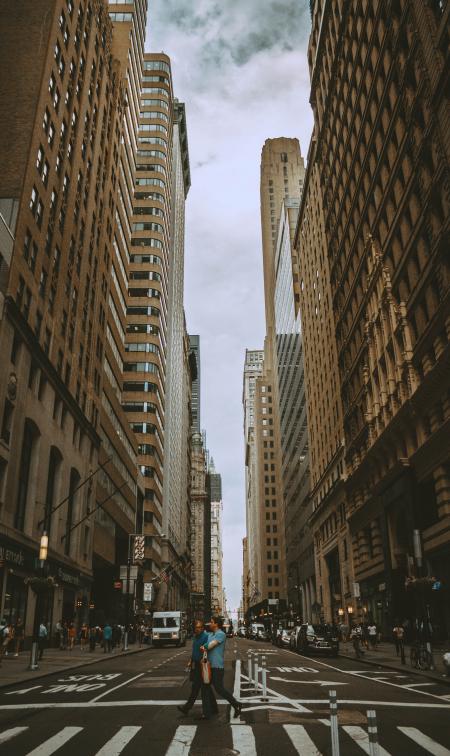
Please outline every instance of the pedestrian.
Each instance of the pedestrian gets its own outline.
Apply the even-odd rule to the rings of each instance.
[[[370,645],[372,649],[372,650],[376,650],[377,640],[377,627],[375,623],[371,622],[368,626],[368,633]]]
[[[2,660],[3,656],[8,655],[7,648],[9,644],[10,638],[10,627],[7,623],[5,619],[0,620],[0,667]]]
[[[203,652],[201,649],[208,641],[208,635],[205,630],[204,623],[200,620],[196,620],[195,625],[191,656],[189,664],[190,680],[192,684],[190,696],[185,704],[177,707],[183,715],[187,715],[194,704],[200,691],[202,699],[202,719],[210,719],[211,713],[218,714],[218,709],[216,700],[210,685],[203,683],[201,671],[201,663],[203,656]]]
[[[234,718],[239,717],[242,709],[242,704],[228,691],[224,688],[224,672],[226,636],[222,629],[222,619],[215,615],[210,619],[210,632],[208,635],[208,641],[200,649],[208,651],[208,659],[211,665],[212,678],[211,683],[215,690],[216,694],[225,699],[230,703],[234,710]],[[211,715],[211,711],[209,701],[205,701],[207,708],[207,712],[204,718],[208,719]]]
[[[121,636],[121,631],[120,627],[116,623],[112,628],[112,649],[114,650],[116,646],[120,648]]]
[[[68,644],[68,630],[69,632],[68,624],[65,620],[62,624],[62,649],[60,650],[67,650]]]
[[[404,627],[398,621],[393,629],[393,634],[395,643],[396,651],[396,655],[401,657],[401,663],[404,664],[406,663],[404,649]]]
[[[366,650],[370,649],[369,648],[369,637],[368,624],[366,621],[362,626],[362,641]]]
[[[362,628],[360,624],[356,624],[352,629],[350,636],[353,643],[353,647],[355,651],[356,658],[361,658],[365,652],[361,649],[362,635]]]
[[[61,620],[60,620],[56,622],[55,627],[55,636],[56,644],[59,648],[59,650],[62,650],[63,646],[62,647],[63,638],[62,631],[63,629]]]
[[[88,627],[86,623],[83,623],[80,633],[80,643],[81,651],[85,650],[87,646],[89,635],[89,631]]]
[[[18,616],[14,627],[15,651],[14,656],[18,658],[21,648],[24,641],[24,626],[22,620],[20,616]]]
[[[76,629],[74,623],[72,622],[69,627],[68,630],[69,652],[73,650],[76,638]]]
[[[91,626],[89,630],[89,649],[90,653],[95,651],[97,636],[97,630],[95,626]]]
[[[112,650],[112,629],[108,621],[103,628],[103,636],[104,654],[107,650],[110,653]]]
[[[39,654],[38,658],[40,661],[43,657],[43,653],[46,645],[48,635],[48,631],[46,626],[42,621],[39,626],[38,635],[38,642]]]
[[[346,643],[348,642],[349,631],[349,627],[347,623],[343,622],[342,622],[340,626],[341,637],[343,642]]]

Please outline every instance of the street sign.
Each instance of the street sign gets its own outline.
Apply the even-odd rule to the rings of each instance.
[[[129,568],[129,580],[136,580],[138,573],[138,569],[137,565],[131,565]],[[128,576],[127,571],[127,565],[120,565],[120,578],[122,581],[126,581]]]
[[[127,581],[122,581],[122,593],[125,594],[134,594],[135,586],[135,580],[130,579],[127,586]]]
[[[145,556],[145,536],[141,535],[134,536],[133,555],[133,561],[136,562],[144,560]]]
[[[154,590],[153,583],[149,582],[145,582],[144,584],[143,597],[143,601],[146,602],[152,602],[153,600],[153,594]]]
[[[114,588],[117,589],[121,589],[122,587],[122,581],[119,580],[114,582]]]

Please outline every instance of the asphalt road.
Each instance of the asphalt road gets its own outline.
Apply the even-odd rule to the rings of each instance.
[[[240,696],[244,706],[241,717],[235,721],[227,703],[219,701],[219,715],[210,721],[200,721],[201,705],[196,705],[189,716],[183,717],[175,707],[187,699],[190,686],[185,668],[190,654],[189,649],[166,648],[149,650],[132,656],[115,658],[66,673],[34,680],[0,691],[0,754],[11,756],[47,756],[56,753],[66,756],[106,756],[148,754],[152,756],[225,756],[239,753],[245,756],[315,756],[332,753],[328,690],[336,690],[338,699],[340,754],[346,756],[369,753],[366,711],[376,710],[380,745],[379,756],[422,755],[450,756],[450,690],[447,686],[427,681],[406,671],[402,674],[374,668],[346,658],[304,657],[284,649],[238,639],[227,642],[226,687]],[[248,680],[247,658],[249,650],[265,657],[268,671],[267,701],[262,701],[262,691]]]

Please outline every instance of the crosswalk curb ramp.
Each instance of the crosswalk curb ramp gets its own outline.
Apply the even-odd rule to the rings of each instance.
[[[49,756],[59,751],[60,755],[64,754],[66,745],[72,743],[85,756],[119,756],[123,753],[142,753],[142,747],[150,746],[155,734],[151,727],[145,726],[124,726],[117,729],[95,753],[90,750],[89,741],[93,728],[78,726],[64,727],[30,750],[26,751],[26,744],[33,733],[33,727],[14,727],[0,732],[0,753],[19,754],[26,756]],[[282,756],[325,756],[329,751],[328,744],[324,747],[322,726],[326,723],[322,720],[309,726],[289,724],[279,726],[285,740],[278,741]],[[253,726],[242,724],[230,724],[215,732],[215,747],[232,748],[243,756],[258,756],[258,737]],[[379,756],[396,756],[400,753],[407,753],[412,740],[433,756],[450,756],[450,751],[429,735],[416,728],[397,725],[395,729],[402,740],[400,751],[397,740],[395,750],[387,750],[379,744]],[[205,725],[181,725],[176,728],[163,753],[167,756],[189,756],[191,748],[195,749],[199,739],[205,731]],[[371,753],[367,727],[339,725],[339,736],[343,755],[348,753],[351,745],[356,746],[367,755]],[[146,741],[138,742],[143,735]],[[219,742],[225,738],[226,743]]]

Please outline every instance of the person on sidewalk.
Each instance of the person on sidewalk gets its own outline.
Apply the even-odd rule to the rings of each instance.
[[[89,649],[90,653],[95,651],[97,636],[97,629],[95,626],[91,626],[89,630]]]
[[[189,665],[190,675],[190,679],[192,683],[191,692],[189,697],[185,704],[177,707],[180,712],[184,715],[188,715],[196,700],[201,690],[203,718],[208,719],[211,713],[218,714],[218,709],[216,700],[210,684],[203,684],[201,672],[201,663],[203,656],[201,649],[204,644],[208,642],[208,635],[205,630],[204,624],[200,619],[195,622],[194,636],[191,657]]]
[[[112,629],[111,625],[107,622],[103,629],[103,637],[104,653],[111,653],[112,649]]]
[[[38,637],[38,642],[39,654],[38,658],[40,661],[43,657],[44,650],[47,642],[48,632],[46,625],[42,621],[39,626]]]
[[[351,638],[353,643],[353,647],[355,651],[356,659],[361,658],[366,653],[362,650],[361,645],[363,638],[363,634],[361,625],[357,623],[352,629],[351,634]]]
[[[19,616],[16,621],[14,628],[15,651],[14,656],[18,658],[21,648],[24,641],[24,626],[21,617]]]
[[[80,633],[80,643],[81,651],[83,651],[87,648],[89,633],[88,627],[86,623],[83,623]]]
[[[368,635],[371,649],[375,651],[377,650],[376,645],[377,647],[377,627],[375,623],[371,622],[368,626]]]
[[[1,665],[3,656],[8,654],[7,650],[10,640],[10,627],[7,623],[5,619],[0,620],[0,667]]]
[[[217,695],[225,699],[230,703],[234,710],[234,717],[238,718],[242,709],[242,704],[236,700],[232,694],[224,688],[224,663],[226,636],[222,629],[223,622],[221,618],[217,616],[213,616],[210,621],[209,625],[211,631],[208,635],[208,641],[201,647],[201,651],[206,650],[208,653],[208,659],[211,665],[212,677],[211,682]],[[211,711],[208,700],[206,701],[207,709],[206,719],[211,716]]]
[[[396,651],[396,655],[401,657],[401,663],[404,664],[406,663],[405,657],[404,646],[404,635],[405,633],[403,625],[397,622],[393,630],[393,634],[395,643]]]
[[[76,638],[76,630],[75,625],[72,621],[68,629],[69,651],[72,651],[74,647]]]

